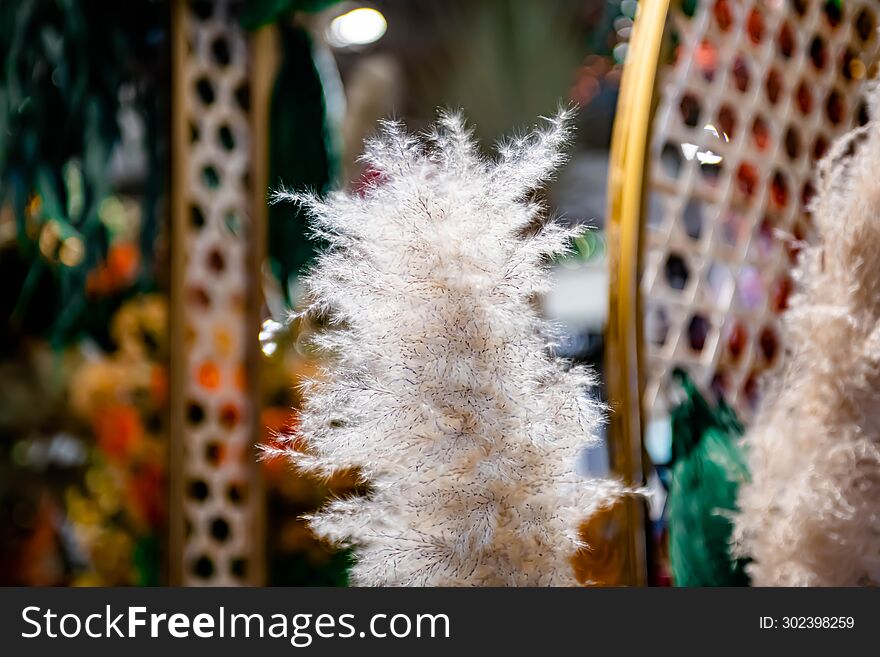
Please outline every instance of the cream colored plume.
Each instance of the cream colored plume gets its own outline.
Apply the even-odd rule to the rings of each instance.
[[[307,386],[299,431],[282,451],[301,467],[324,476],[344,468],[357,468],[370,489],[367,494],[333,502],[310,519],[313,530],[332,541],[356,547],[352,581],[358,585],[575,585],[570,559],[578,548],[577,525],[619,492],[618,484],[576,475],[577,453],[595,439],[604,409],[584,391],[593,384],[591,373],[553,357],[549,326],[537,315],[532,299],[548,287],[547,258],[565,251],[579,231],[548,220],[532,230],[543,209],[529,197],[564,159],[559,150],[568,137],[569,112],[563,112],[541,129],[500,145],[497,160],[483,159],[459,116],[442,115],[434,131],[423,137],[410,136],[398,122],[385,122],[378,138],[368,143],[365,158],[377,181],[361,196],[338,192],[323,200],[307,195],[281,193],[312,209],[314,231],[330,244],[306,280],[311,312],[327,316],[330,328],[316,338],[330,359],[322,377]]]
[[[746,439],[751,482],[742,488],[739,501],[741,512],[736,522],[738,550],[754,560],[749,569],[755,586],[848,586],[880,584],[880,130],[877,93],[873,93],[873,121],[842,138],[818,166],[817,196],[812,208],[820,239],[804,250],[796,270],[798,292],[784,318],[786,363],[779,380],[769,382],[769,393]]]

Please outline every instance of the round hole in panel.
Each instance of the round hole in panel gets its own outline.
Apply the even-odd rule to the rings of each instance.
[[[789,304],[789,299],[794,287],[791,277],[787,274],[782,274],[776,280],[773,285],[771,292],[771,297],[772,307],[775,312],[780,313],[786,310]]]
[[[774,328],[769,326],[766,326],[761,329],[758,340],[759,348],[760,353],[764,361],[768,364],[772,364],[775,360],[779,350],[779,339]]]
[[[778,101],[784,87],[782,75],[777,69],[771,69],[768,73],[765,83],[765,89],[767,98],[770,103],[775,105]]]
[[[766,260],[771,258],[776,252],[778,247],[778,240],[776,236],[776,228],[770,217],[765,216],[761,221],[757,229],[756,243],[759,257]]]
[[[220,185],[220,174],[215,166],[211,165],[207,165],[202,168],[202,173],[201,175],[203,184],[209,189],[213,190],[218,188]]]
[[[215,98],[214,88],[210,81],[207,77],[201,77],[196,82],[196,91],[199,99],[203,105],[209,105],[213,103]]]
[[[862,126],[866,125],[870,121],[870,116],[868,110],[867,103],[863,101],[859,105],[856,118],[859,125]]]
[[[247,573],[247,560],[242,557],[235,557],[230,562],[230,572],[234,577],[242,579],[246,577]]]
[[[874,39],[876,31],[876,19],[873,13],[866,8],[862,8],[857,14],[854,22],[855,32],[864,43]]]
[[[670,288],[677,290],[683,290],[687,285],[690,275],[690,270],[685,260],[678,254],[672,253],[667,257],[664,270],[666,281]]]
[[[688,344],[691,350],[697,353],[701,352],[705,347],[711,328],[710,322],[701,314],[696,314],[689,321],[687,327]]]
[[[215,3],[211,0],[192,0],[189,4],[190,8],[195,16],[203,21],[207,21],[212,15],[215,8]]]
[[[225,258],[222,249],[217,246],[209,251],[207,258],[207,264],[208,268],[212,273],[217,274],[222,273],[225,268]]]
[[[781,25],[777,41],[779,52],[784,59],[790,59],[795,51],[796,45],[796,38],[794,32],[789,24],[786,22]]]
[[[773,173],[771,184],[771,201],[777,208],[781,209],[787,207],[790,196],[788,182],[786,176],[779,169]]]
[[[212,520],[210,524],[210,533],[213,538],[219,542],[224,542],[230,537],[230,527],[228,522],[223,517],[217,517]]]
[[[796,266],[802,247],[803,241],[806,234],[806,231],[800,219],[794,225],[785,239],[785,248],[788,259],[791,266]],[[787,299],[784,295],[781,299],[781,303],[785,303],[787,308]],[[783,286],[780,290],[785,296],[786,291]]]
[[[243,484],[236,482],[231,482],[227,488],[227,497],[233,505],[241,505],[246,499],[246,488]]]
[[[729,380],[729,376],[723,370],[719,369],[715,373],[710,384],[710,388],[717,399],[728,399],[730,385]]]
[[[754,118],[751,131],[753,142],[759,150],[766,150],[770,144],[770,130],[769,125],[766,120],[761,116],[759,115]]]
[[[840,3],[843,0],[826,0],[823,9],[824,17],[826,22],[832,29],[836,29],[840,25],[842,14]]]
[[[674,180],[679,177],[682,167],[683,160],[680,147],[670,143],[666,143],[663,147],[660,159],[663,172],[669,178]]]
[[[218,142],[225,151],[234,151],[236,144],[235,139],[231,128],[226,123],[218,129]]]
[[[736,134],[737,126],[737,117],[736,112],[731,105],[725,104],[719,109],[718,118],[718,126],[722,133],[726,135],[730,139],[734,139]]]
[[[733,24],[733,14],[731,8],[730,0],[716,0],[713,9],[713,16],[719,28],[722,32],[726,32],[730,30]]]
[[[748,65],[744,57],[740,55],[736,56],[732,70],[732,78],[735,88],[740,92],[744,93],[748,91],[751,77]]]
[[[209,441],[205,446],[204,459],[210,466],[215,467],[219,466],[222,462],[225,449],[223,442],[219,441]]]
[[[816,192],[815,188],[812,183],[808,180],[803,186],[801,192],[801,204],[804,209],[808,208],[812,201],[815,196]]]
[[[192,228],[201,229],[205,224],[205,218],[203,213],[201,209],[198,205],[192,205],[190,209],[191,222]]]
[[[701,108],[700,104],[696,96],[692,94],[685,94],[679,106],[684,124],[690,127],[696,127],[699,123]]]
[[[693,240],[697,240],[701,237],[703,229],[703,211],[702,204],[697,199],[690,199],[687,203],[682,214],[682,218],[686,235]]]
[[[221,426],[229,430],[233,429],[240,421],[240,413],[238,407],[233,403],[226,403],[221,406],[218,418]]]
[[[234,96],[239,107],[242,111],[247,112],[250,108],[250,91],[247,83],[243,82],[235,89]]]
[[[801,148],[800,141],[799,130],[792,125],[789,125],[786,131],[784,138],[785,151],[789,159],[795,160],[799,157]]]
[[[695,55],[695,64],[705,80],[709,82],[713,81],[717,70],[718,60],[718,56],[717,49],[712,42],[705,40],[699,45]]]
[[[190,497],[195,500],[200,502],[206,500],[210,494],[210,490],[206,482],[200,478],[189,482],[188,492]]]
[[[818,160],[822,158],[826,153],[829,146],[829,142],[827,138],[820,134],[816,138],[813,144],[812,151],[813,159]]]
[[[205,417],[205,413],[201,404],[191,401],[187,407],[187,419],[190,424],[197,425],[201,424]]]
[[[802,115],[808,115],[812,112],[813,106],[813,97],[809,86],[805,81],[801,81],[798,86],[795,92],[796,98],[796,105]]]
[[[192,574],[199,579],[210,579],[213,575],[215,570],[213,561],[208,555],[201,555],[193,561],[192,568]]]
[[[750,410],[756,410],[759,399],[759,385],[758,381],[759,377],[759,372],[751,372],[744,383],[742,391],[743,396]]]
[[[833,125],[837,125],[843,121],[846,110],[846,105],[841,92],[835,89],[829,93],[826,100],[825,109],[827,118]]]
[[[732,325],[726,340],[727,351],[733,363],[738,363],[746,348],[749,338],[747,329],[743,323],[739,321],[735,321]]]
[[[204,390],[213,392],[220,388],[221,384],[220,368],[213,361],[205,361],[197,368],[196,379],[197,382]]]
[[[187,292],[187,298],[189,303],[202,309],[208,308],[211,304],[211,298],[207,291],[202,286],[191,286]]]
[[[211,43],[211,51],[214,61],[218,66],[223,67],[228,66],[231,60],[231,55],[227,39],[223,36],[219,36]]]
[[[736,177],[737,187],[740,193],[748,199],[753,198],[757,192],[759,184],[759,176],[757,168],[748,161],[744,161],[740,165],[737,171]]]
[[[817,35],[813,39],[810,44],[809,50],[811,63],[815,69],[820,71],[825,68],[827,61],[827,54],[824,41],[821,36]]]
[[[762,42],[764,34],[764,20],[760,11],[757,7],[753,7],[749,14],[747,21],[747,33],[749,38],[753,44],[759,44]]]
[[[691,19],[695,15],[699,0],[677,0],[677,7],[686,19]]]
[[[716,156],[714,159],[706,159],[700,163],[699,169],[701,180],[710,187],[718,187],[721,177],[723,166],[721,158]]]
[[[223,213],[224,226],[231,236],[240,236],[242,233],[242,227],[243,223],[238,211],[231,209]]]

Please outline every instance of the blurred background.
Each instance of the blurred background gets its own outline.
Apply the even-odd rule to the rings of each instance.
[[[357,189],[373,175],[356,160],[363,143],[383,117],[401,117],[413,131],[427,127],[440,107],[463,108],[488,154],[497,138],[523,130],[563,102],[578,106],[577,134],[569,162],[546,193],[550,208],[564,220],[596,228],[577,242],[575,255],[553,264],[556,284],[541,306],[566,329],[562,354],[601,369],[608,288],[603,231],[608,150],[619,81],[637,4],[635,0],[390,0],[378,1],[286,0],[96,3],[71,0],[27,0],[0,4],[0,424],[0,585],[135,585],[198,584],[345,585],[349,555],[319,543],[298,518],[331,496],[354,489],[353,476],[319,483],[278,462],[257,463],[253,443],[268,442],[296,422],[297,382],[316,368],[306,340],[313,326],[285,319],[298,302],[298,278],[319,246],[308,236],[303,214],[291,206],[264,204],[269,188]],[[598,473],[609,467],[602,447],[584,455],[584,468]]]

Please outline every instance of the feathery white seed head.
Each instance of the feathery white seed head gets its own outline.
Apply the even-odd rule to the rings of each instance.
[[[820,235],[817,243],[803,250],[795,273],[798,289],[783,320],[787,352],[784,370],[772,386],[746,439],[751,482],[740,490],[736,537],[738,551],[754,560],[749,569],[755,586],[831,586],[880,585],[880,395],[880,185],[876,174],[880,171],[880,95],[873,91],[871,123],[841,138],[818,166],[817,195],[811,209]]]
[[[383,122],[379,137],[367,143],[365,158],[377,180],[361,197],[337,191],[325,199],[284,191],[277,196],[306,204],[314,215],[314,230],[330,244],[306,279],[310,308],[329,316],[331,328],[315,339],[330,359],[321,377],[307,387],[297,438],[309,447],[305,451],[287,450],[293,462],[324,477],[340,469],[357,467],[369,485],[369,494],[335,501],[309,519],[312,529],[329,540],[357,548],[352,580],[360,585],[575,585],[570,559],[578,549],[577,525],[622,492],[617,482],[585,478],[575,474],[578,452],[595,438],[605,410],[584,391],[594,382],[590,373],[554,358],[548,348],[550,327],[534,310],[533,295],[548,288],[547,257],[564,252],[580,230],[545,221],[537,232],[523,230],[534,224],[542,209],[527,198],[564,161],[560,150],[569,136],[571,111],[562,111],[543,128],[501,144],[498,160],[483,159],[460,115],[445,113],[425,138],[410,136],[398,122]]]

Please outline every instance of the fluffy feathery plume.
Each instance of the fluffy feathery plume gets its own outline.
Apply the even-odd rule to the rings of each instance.
[[[502,144],[494,161],[483,158],[459,115],[443,114],[435,128],[421,139],[407,134],[400,123],[384,122],[379,136],[367,144],[365,157],[377,180],[360,196],[337,192],[324,199],[284,191],[278,197],[306,204],[313,214],[314,231],[330,244],[305,280],[310,311],[325,314],[329,327],[314,340],[330,358],[321,376],[307,385],[298,430],[281,450],[300,467],[325,477],[340,469],[357,468],[369,488],[365,495],[336,500],[309,519],[312,529],[332,542],[356,546],[352,580],[356,585],[576,585],[570,559],[579,548],[577,525],[619,494],[619,484],[576,475],[577,454],[595,439],[604,409],[584,391],[594,383],[590,372],[553,357],[549,326],[535,311],[532,297],[548,288],[547,259],[563,252],[581,230],[546,221],[533,230],[543,208],[528,199],[563,160],[560,150],[569,135],[570,112],[562,111],[544,128]]]
[[[880,129],[877,93],[873,97],[873,121],[839,140],[818,167],[817,196],[812,207],[819,234],[818,243],[803,250],[796,273],[799,290],[784,318],[785,341],[789,348],[783,373],[773,384],[747,439],[748,461],[752,482],[741,488],[737,524],[738,550],[754,559],[749,568],[753,583],[760,586],[880,585],[880,307]]]

